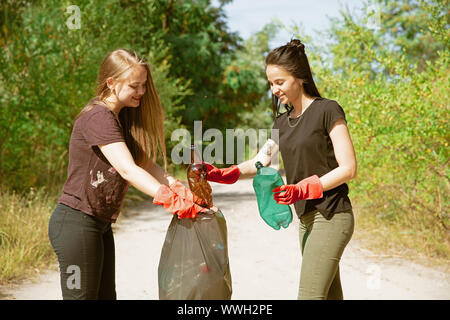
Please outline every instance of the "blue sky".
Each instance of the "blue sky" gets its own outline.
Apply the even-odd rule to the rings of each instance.
[[[263,26],[274,18],[281,19],[285,24],[289,25],[293,22],[296,24],[301,23],[306,34],[313,36],[316,31],[324,31],[330,27],[329,17],[338,17],[340,8],[348,7],[351,12],[361,17],[363,4],[368,0],[234,0],[233,2],[224,6],[224,9],[228,18],[228,26],[231,31],[237,31],[245,40],[254,33],[261,30]],[[271,48],[287,43],[293,35],[283,31],[271,43]],[[218,2],[214,0],[212,2],[215,6]]]

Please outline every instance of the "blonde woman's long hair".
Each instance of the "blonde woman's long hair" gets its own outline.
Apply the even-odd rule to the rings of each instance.
[[[141,99],[139,107],[135,108],[123,107],[119,114],[119,118],[122,125],[127,146],[132,154],[133,158],[138,165],[144,165],[150,158],[155,164],[159,149],[163,156],[164,166],[166,169],[167,163],[165,142],[164,135],[164,115],[158,94],[154,85],[149,65],[146,61],[138,56],[135,52],[124,49],[118,49],[109,53],[103,61],[98,75],[97,94],[80,113],[77,118],[82,114],[92,109],[95,103],[103,102],[112,93],[107,84],[107,79],[111,77],[116,80],[123,80],[123,75],[129,70],[136,66],[143,66],[147,72],[146,90]]]

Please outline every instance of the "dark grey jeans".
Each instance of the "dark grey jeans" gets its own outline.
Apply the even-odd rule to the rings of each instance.
[[[300,232],[299,236],[302,253],[302,261],[298,299],[306,300],[313,299],[343,300],[343,296],[339,271],[339,262],[345,248],[352,236],[354,228],[354,217],[352,211],[336,213],[330,220],[325,219],[319,212],[308,213],[300,218]]]
[[[80,211],[59,203],[56,207],[49,221],[48,233],[51,244],[57,256],[59,264],[62,295],[64,300],[94,300],[101,299],[116,300],[115,281],[115,248],[113,235],[110,223],[101,221]]]

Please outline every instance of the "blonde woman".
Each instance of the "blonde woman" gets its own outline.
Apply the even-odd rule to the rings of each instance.
[[[63,299],[116,299],[115,282],[115,254],[114,241],[111,225],[116,221],[124,197],[130,184],[154,198],[154,203],[162,206],[180,218],[194,218],[197,214],[207,210],[195,204],[193,194],[155,162],[158,152],[162,153],[166,167],[166,157],[163,124],[163,113],[148,64],[131,51],[120,49],[108,54],[101,65],[98,77],[97,96],[85,106],[75,120],[69,146],[68,176],[57,205],[49,221],[49,238],[59,261],[61,285]]]

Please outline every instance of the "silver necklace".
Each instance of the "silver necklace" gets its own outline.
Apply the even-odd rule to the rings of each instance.
[[[306,111],[305,109],[298,117],[296,117],[297,121],[295,124],[291,125],[290,122],[290,118],[288,114],[288,118],[287,116],[288,119],[288,126],[292,128],[296,127],[300,121],[300,120],[302,116]],[[316,100],[318,99],[315,99],[309,104],[308,108],[310,107],[315,100]]]
[[[297,125],[300,121],[301,117],[303,114],[303,113],[296,118],[297,120],[297,122],[295,124],[291,125],[290,120],[291,119],[288,115],[288,126],[292,128],[296,127]]]

